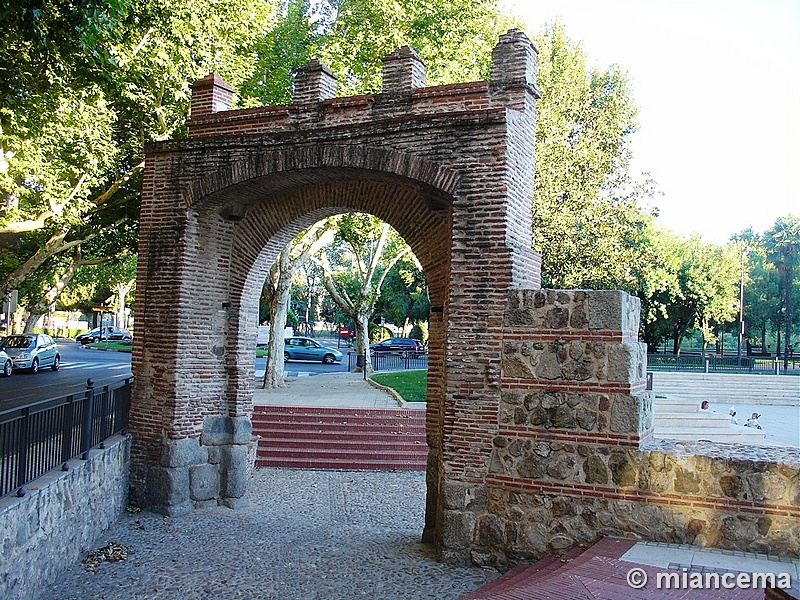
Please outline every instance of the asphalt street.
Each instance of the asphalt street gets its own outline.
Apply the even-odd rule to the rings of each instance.
[[[112,384],[132,376],[131,367],[131,354],[124,352],[103,351],[84,347],[71,340],[57,339],[62,360],[60,369],[55,373],[47,367],[36,374],[16,371],[8,378],[0,377],[0,411],[85,391],[87,379],[91,378],[96,388]],[[326,373],[347,371],[347,358],[342,363],[330,365],[320,363],[301,361],[291,361],[286,364],[285,372],[287,377],[300,377]],[[255,360],[255,373],[262,376],[265,368],[265,358]]]
[[[131,376],[131,357],[130,353],[108,352],[87,349],[70,340],[57,340],[62,360],[60,369],[56,372],[48,368],[42,369],[38,374],[16,371],[9,378],[0,378],[0,411],[54,398],[85,391],[87,379],[92,378],[96,387],[112,384]]]

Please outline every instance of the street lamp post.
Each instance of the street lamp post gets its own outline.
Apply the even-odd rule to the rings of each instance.
[[[739,332],[737,348],[737,364],[741,367],[741,361],[742,347],[744,335],[744,259],[747,248],[746,245],[741,251],[740,255],[741,259],[740,287],[739,310]]]

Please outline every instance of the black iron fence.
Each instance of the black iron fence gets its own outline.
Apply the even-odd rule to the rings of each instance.
[[[667,354],[647,354],[648,370],[653,371],[682,371],[712,373],[754,373],[800,375],[800,358],[789,359],[788,369],[784,369],[783,359],[782,358],[735,356],[720,357],[712,355],[683,354],[679,355]]]
[[[370,360],[374,371],[393,371],[415,369],[428,369],[428,355],[409,352],[395,353],[381,352],[383,353],[371,353]],[[362,363],[359,358],[363,361],[363,357],[359,357],[354,351],[348,354],[348,370],[351,371],[357,366],[361,366]]]
[[[131,379],[95,390],[92,380],[87,380],[87,391],[0,412],[0,498],[16,490],[18,495],[24,495],[24,485],[59,465],[65,470],[70,459],[80,456],[85,460],[91,448],[103,444],[104,440],[122,431],[127,427],[130,401]]]

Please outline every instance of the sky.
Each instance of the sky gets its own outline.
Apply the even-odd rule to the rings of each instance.
[[[800,215],[800,0],[504,0],[500,5],[524,19],[528,33],[536,34],[547,24],[561,21],[570,40],[581,43],[590,66],[604,68],[614,63],[628,73],[639,112],[639,130],[632,136],[633,173],[648,172],[658,183],[662,195],[653,201],[659,211],[658,224],[685,236],[699,232],[707,242],[724,244],[732,235],[750,226],[759,234],[771,227],[779,216]]]

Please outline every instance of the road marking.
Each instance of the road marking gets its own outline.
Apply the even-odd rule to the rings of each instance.
[[[72,363],[66,364],[62,363],[60,368],[64,370],[78,369],[91,370],[97,370],[101,369],[110,370],[130,370],[130,365],[124,364],[113,364],[111,365],[99,363]]]
[[[284,371],[284,377],[305,377],[314,375],[317,373],[310,372],[286,371]],[[260,371],[256,370],[255,373],[255,379],[263,378],[265,374],[264,370]]]

